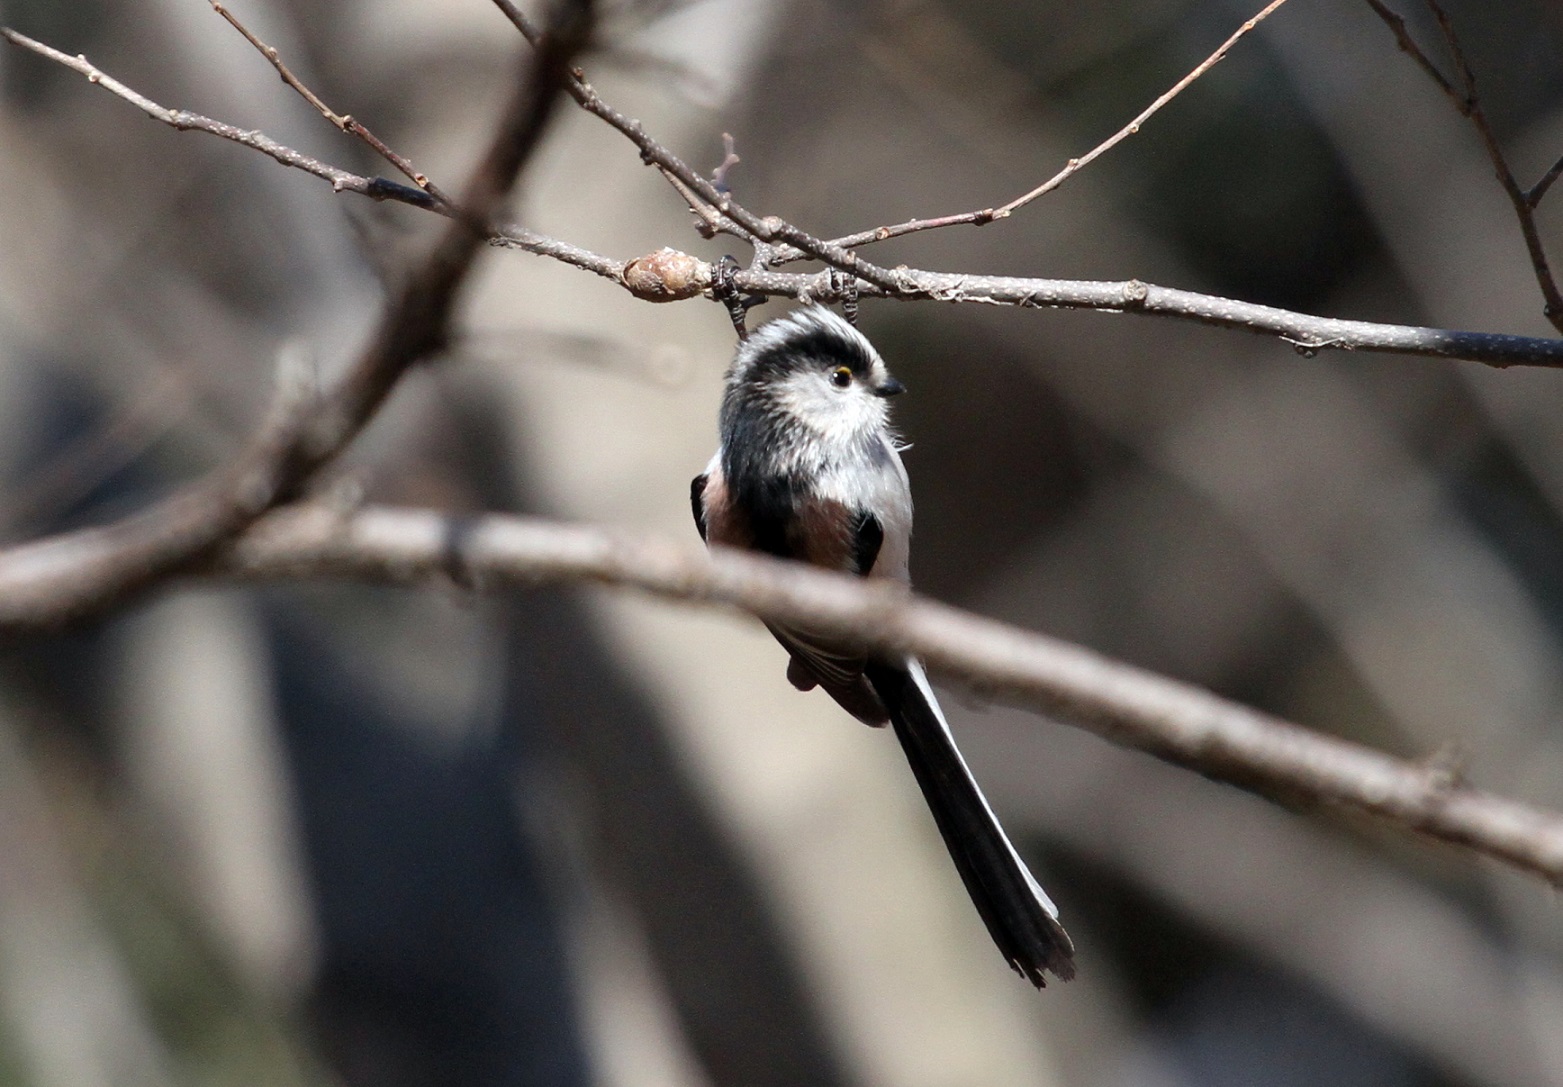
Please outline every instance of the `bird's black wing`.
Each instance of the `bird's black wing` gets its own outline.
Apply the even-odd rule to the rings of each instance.
[[[873,568],[884,540],[884,532],[883,525],[877,517],[866,511],[859,511],[854,518],[853,529],[853,557],[856,573],[867,576]]]
[[[704,493],[708,479],[708,475],[703,473],[697,476],[691,481],[690,490],[690,498],[692,510],[697,529],[703,541],[707,538],[708,528],[704,500]]]
[[[832,500],[803,504],[789,526],[789,555],[832,570],[868,575],[873,569],[884,540],[884,529],[878,518],[866,511],[852,512]],[[768,625],[793,657],[787,676],[796,688],[807,690],[819,684],[839,703],[862,722],[879,727],[887,721],[885,710],[862,674],[867,659],[859,646],[840,646],[831,639],[814,635],[805,627]]]

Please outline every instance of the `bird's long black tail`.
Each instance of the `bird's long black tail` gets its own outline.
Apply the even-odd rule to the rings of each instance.
[[[961,755],[919,663],[913,660],[904,667],[870,663],[865,673],[888,710],[895,731],[956,866],[995,943],[1014,969],[1040,988],[1044,985],[1044,969],[1065,981],[1074,976],[1073,944],[1058,920],[1056,908],[1013,848]]]

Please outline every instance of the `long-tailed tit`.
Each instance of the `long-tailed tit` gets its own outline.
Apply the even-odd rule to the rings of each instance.
[[[844,320],[824,308],[807,307],[762,326],[740,345],[726,378],[720,417],[720,447],[690,489],[695,520],[707,544],[749,549],[841,571],[907,582],[912,513],[909,483],[888,418],[888,398],[903,390],[867,339]],[[1041,988],[1045,969],[1065,981],[1074,975],[1072,942],[1058,921],[1056,908],[1011,845],[961,755],[919,662],[915,658],[878,659],[798,627],[767,624],[791,656],[786,676],[799,691],[821,687],[852,715],[873,726],[891,723],[967,889],[999,949],[1015,970]]]

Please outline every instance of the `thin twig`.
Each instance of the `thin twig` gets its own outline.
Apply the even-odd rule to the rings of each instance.
[[[1538,181],[1534,186],[1525,192],[1525,202],[1530,208],[1535,209],[1553,184],[1563,173],[1563,157],[1560,157]]]
[[[282,60],[277,49],[261,40],[218,0],[208,0],[212,9],[236,30],[274,67],[282,81],[304,98],[324,117],[340,130],[347,131],[348,118],[333,111],[293,74]]]
[[[814,236],[775,216],[762,217],[748,210],[652,137],[639,121],[628,117],[602,99],[578,68],[565,88],[577,104],[621,133],[637,147],[644,163],[658,167],[663,173],[681,183],[679,191],[688,198],[691,192],[761,243],[784,243],[811,257],[888,291],[895,289],[896,273],[859,257],[850,250]],[[545,38],[511,0],[494,0],[495,4],[534,46]]]
[[[697,195],[675,175],[663,169],[663,177],[685,201],[690,211],[698,220],[694,227],[702,237],[711,238],[720,233],[732,235],[752,244],[757,244],[750,234]]]
[[[882,226],[834,239],[829,243],[840,248],[851,248],[923,231],[962,225],[984,225],[1006,217],[1044,195],[1058,188],[1071,177],[1121,142],[1139,132],[1144,123],[1222,60],[1238,42],[1288,0],[1272,0],[1267,6],[1246,21],[1214,52],[1155,100],[1125,126],[1081,157],[1070,159],[1062,169],[1042,184],[1004,205],[932,218],[916,219],[893,225]],[[800,251],[780,250],[772,261],[777,267],[809,255]]]
[[[666,598],[739,607],[773,621],[809,624],[810,629],[888,653],[913,653],[946,676],[1077,725],[1111,741],[1259,792],[1363,811],[1402,828],[1457,845],[1559,884],[1563,882],[1563,815],[1469,788],[1433,766],[1412,763],[1259,713],[1201,689],[1105,658],[1089,650],[918,598],[889,583],[875,583],[753,554],[725,551],[711,555],[663,539],[501,515],[462,519],[427,511],[368,509],[349,515],[319,508],[282,511],[268,518],[217,556],[209,571],[220,576],[265,579],[332,576],[400,583],[450,579],[490,589],[547,582],[593,582],[637,588]]]
[[[567,89],[581,107],[604,121],[624,135],[640,150],[642,159],[678,179],[687,188],[757,239],[767,243],[785,243],[812,257],[884,290],[897,290],[897,272],[869,262],[847,249],[816,237],[777,217],[762,217],[748,210],[728,193],[720,191],[709,181],[649,135],[641,123],[626,116],[604,101],[592,86],[577,74]]]
[[[506,224],[497,228],[489,239],[489,244],[498,248],[516,249],[562,262],[600,276],[628,289],[625,280],[626,262],[598,254],[572,244],[534,232],[515,224]]]
[[[731,168],[741,163],[742,159],[736,154],[734,137],[729,132],[723,132],[722,136],[724,152],[723,160],[712,170],[711,181],[720,192],[727,192],[729,188],[727,176]]]
[[[1534,216],[1535,206],[1563,168],[1563,160],[1528,193],[1519,185],[1481,104],[1474,74],[1450,18],[1437,0],[1426,0],[1456,69],[1459,87],[1440,74],[1437,68],[1407,32],[1404,19],[1378,0],[1367,0],[1368,4],[1391,29],[1400,48],[1415,60],[1464,117],[1470,120],[1475,128],[1501,187],[1513,207],[1544,303],[1543,313],[1558,331],[1563,332],[1563,295],[1556,282]]]
[[[541,44],[542,32],[538,25],[511,0],[494,0],[496,5],[530,44],[535,47]]]
[[[299,94],[327,120],[342,132],[357,137],[426,192],[447,207],[452,206],[448,197],[423,173],[415,168],[410,160],[391,149],[363,124],[351,116],[336,113],[286,66],[276,48],[260,40],[219,0],[209,0],[211,7],[248,41],[275,69],[283,82]]]
[[[968,225],[984,225],[993,220],[995,210],[990,208],[981,210],[925,219],[913,219],[899,224],[882,226],[832,239],[831,244],[846,248],[852,248],[914,233],[951,226]],[[788,248],[777,250],[772,263],[778,267],[798,260],[807,258],[807,254]]]
[[[83,56],[73,57],[8,28],[0,27],[0,36],[86,76],[93,83],[137,106],[150,116],[177,129],[205,132],[258,150],[286,166],[300,169],[330,182],[334,191],[357,193],[378,201],[398,202],[455,218],[455,205],[430,183],[429,189],[415,189],[383,178],[362,176],[315,159],[251,130],[245,130],[187,111],[161,106],[92,66]],[[622,273],[624,262],[605,257],[513,224],[501,224],[491,229],[488,239],[491,245],[536,253],[591,271],[623,285]],[[392,151],[388,158],[401,158]]]
[[[376,200],[393,200],[429,209],[435,203],[428,193],[382,178],[365,178],[327,164],[276,142],[258,131],[242,129],[187,110],[177,110],[162,106],[98,69],[82,55],[71,56],[6,27],[0,27],[0,35],[15,45],[41,55],[85,76],[89,83],[97,85],[134,105],[151,117],[180,131],[202,131],[256,150],[287,166],[299,169],[329,181],[335,191],[357,193]]]
[[[1126,312],[1175,319],[1277,336],[1306,358],[1324,351],[1382,352],[1471,361],[1494,366],[1563,366],[1563,341],[1489,333],[1448,330],[1327,318],[1132,280],[1117,282],[1081,281],[995,276],[896,268],[892,288],[856,285],[860,297]],[[840,301],[846,297],[846,282],[825,272],[797,274],[769,270],[791,249],[771,249],[705,201],[670,170],[664,173],[713,229],[749,240],[765,258],[734,274],[734,286],[745,295],[793,298],[806,301]],[[202,118],[206,125],[187,125],[247,144],[282,162],[329,180],[338,191],[358,192],[380,200],[396,200],[454,218],[458,212],[432,202],[428,193],[379,178],[365,178],[309,158],[257,134]],[[634,289],[625,279],[626,262],[509,223],[486,230],[490,245],[530,252],[589,271],[643,298],[660,301],[692,297],[689,291],[648,292]],[[102,74],[80,58],[73,58],[2,28],[5,37],[85,74],[98,73],[98,83],[168,124],[173,116],[190,118],[196,115],[164,108]],[[698,261],[690,281],[714,283],[712,266]],[[852,235],[833,244],[843,247],[860,244],[861,238]]]
[[[458,293],[489,234],[471,229],[471,219],[486,220],[508,192],[524,161],[538,144],[570,63],[583,45],[591,25],[590,0],[562,11],[557,31],[546,37],[525,79],[520,79],[490,145],[459,203],[466,213],[455,218],[427,256],[411,269],[364,349],[335,386],[316,398],[278,398],[283,407],[235,460],[135,515],[104,526],[59,535],[0,552],[0,617],[47,616],[57,623],[102,612],[135,591],[159,581],[244,528],[269,509],[296,498],[312,475],[337,455],[371,419],[399,379],[412,365],[444,348]],[[72,58],[7,30],[5,37],[83,73],[160,120],[174,125],[170,112],[105,77],[82,58]],[[273,142],[249,133],[263,144],[240,139],[287,163]],[[327,178],[351,177],[323,166],[314,172]]]
[[[1464,90],[1465,114],[1475,126],[1498,179],[1513,207],[1545,302],[1544,313],[1559,331],[1563,331],[1563,297],[1554,278],[1527,194],[1520,187],[1492,128],[1478,95],[1475,76],[1449,17],[1437,0],[1425,0],[1433,13],[1459,73]]]
[[[1080,158],[1073,159],[1056,175],[1029,192],[992,211],[993,219],[1003,218],[1059,186],[1072,175],[1130,136],[1136,134],[1147,120],[1223,59],[1238,42],[1287,1],[1272,0],[1262,10],[1247,20],[1214,52],[1115,134]]]
[[[242,129],[186,111],[163,107],[97,69],[82,57],[73,57],[8,28],[0,27],[0,34],[12,42],[87,76],[89,80],[138,107],[150,116],[180,130],[203,131],[261,151],[286,166],[297,168],[329,181],[335,191],[359,193],[376,200],[399,202],[454,218],[458,216],[456,205],[431,184],[426,192],[380,178],[365,177],[312,158],[254,131]],[[623,275],[626,262],[603,256],[514,224],[500,224],[485,231],[489,243],[496,247],[522,250],[554,259],[600,275],[628,289]]]
[[[1441,90],[1452,99],[1458,101],[1460,96],[1453,85],[1423,52],[1410,35],[1405,19],[1379,0],[1365,0],[1375,13],[1387,24],[1394,35],[1399,49],[1408,55]]]

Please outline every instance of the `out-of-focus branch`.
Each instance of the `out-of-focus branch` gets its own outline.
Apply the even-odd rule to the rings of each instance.
[[[174,428],[175,422],[190,408],[194,393],[167,370],[151,381],[130,401],[117,407],[99,423],[72,436],[44,465],[34,470],[0,502],[0,531],[21,530],[59,515],[139,456],[156,440]]]
[[[884,652],[913,652],[937,671],[995,697],[1017,702],[1179,765],[1265,793],[1358,810],[1563,884],[1563,816],[1473,789],[1438,764],[1419,765],[1308,730],[1078,647],[912,596],[897,585],[847,577],[747,553],[723,552],[711,555],[658,538],[500,515],[463,519],[425,511],[369,509],[346,515],[318,507],[275,512],[217,555],[203,572],[245,579],[331,576],[400,583],[441,579],[481,589],[552,582],[591,582],[638,588],[670,599],[737,606],[778,622],[795,623]]]
[[[1403,18],[1379,0],[1366,0],[1370,7],[1390,28],[1398,44],[1429,76],[1462,115],[1472,122],[1503,190],[1513,207],[1544,302],[1544,314],[1559,331],[1563,333],[1563,296],[1555,280],[1534,216],[1536,206],[1563,169],[1563,158],[1528,191],[1519,185],[1486,115],[1477,91],[1475,75],[1449,17],[1437,0],[1425,0],[1436,21],[1457,71],[1458,85],[1443,75],[1410,35]]]
[[[108,607],[127,594],[164,577],[243,528],[267,510],[297,496],[314,472],[336,456],[372,417],[406,369],[443,348],[460,288],[487,238],[470,224],[488,220],[540,139],[566,71],[591,31],[591,7],[587,0],[558,9],[525,77],[521,78],[481,162],[461,199],[462,216],[454,219],[430,252],[412,269],[389,304],[368,344],[335,386],[327,391],[284,389],[271,418],[244,452],[230,463],[141,512],[109,525],[60,535],[0,552],[0,623],[59,623]],[[72,58],[8,30],[7,39],[73,68],[175,127],[179,112],[168,111],[106,77],[81,58]],[[277,146],[258,134],[234,131],[230,137],[278,157]]]

